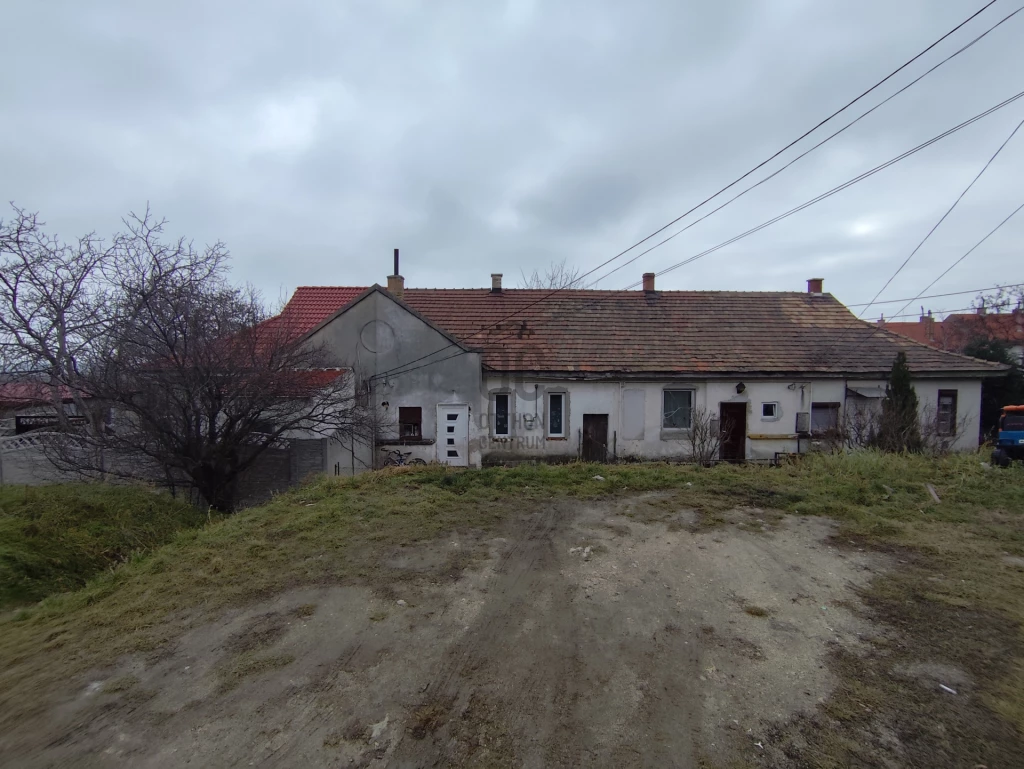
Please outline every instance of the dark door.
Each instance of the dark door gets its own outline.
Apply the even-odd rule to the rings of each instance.
[[[745,460],[746,436],[746,425],[747,403],[720,403],[720,428],[721,434],[720,455],[722,460],[736,462]]]
[[[589,462],[607,462],[608,425],[608,414],[583,414],[582,460]]]

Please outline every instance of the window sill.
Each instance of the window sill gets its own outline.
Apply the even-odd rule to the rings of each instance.
[[[662,428],[660,432],[660,439],[664,441],[667,440],[687,440],[691,437],[692,429],[686,428]]]
[[[402,438],[400,439],[386,439],[377,441],[377,445],[382,446],[404,446],[427,445],[432,445],[436,442],[432,439],[414,438]]]

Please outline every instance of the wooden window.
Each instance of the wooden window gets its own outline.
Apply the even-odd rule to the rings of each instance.
[[[548,435],[552,437],[564,437],[565,433],[564,417],[565,393],[550,393],[548,397]]]
[[[690,429],[692,425],[692,415],[694,390],[664,390],[663,395],[663,420],[662,427],[666,429]]]
[[[418,439],[422,438],[422,407],[399,407],[399,437],[405,439],[405,438]]]
[[[508,436],[510,433],[510,397],[509,393],[496,393],[494,396],[494,434],[497,436]]]
[[[811,404],[811,433],[814,435],[822,435],[834,430],[838,429],[840,404],[827,402],[817,402]]]
[[[939,390],[938,395],[937,422],[937,427],[939,435],[946,436],[954,436],[956,432],[957,422],[957,390]]]

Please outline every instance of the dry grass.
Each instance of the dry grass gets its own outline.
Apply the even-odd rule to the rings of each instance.
[[[891,457],[868,453],[850,457],[818,456],[782,468],[719,466],[708,469],[657,464],[598,467],[578,464],[469,471],[439,467],[394,468],[352,479],[318,479],[261,507],[176,535],[169,544],[89,581],[81,590],[54,596],[0,620],[0,727],[11,728],[68,678],[130,652],[156,650],[189,627],[217,617],[227,606],[238,606],[300,584],[373,583],[381,573],[380,549],[430,540],[455,530],[486,529],[556,497],[596,498],[650,491],[664,491],[664,508],[696,510],[700,525],[723,525],[726,511],[741,507],[830,516],[841,522],[839,546],[888,548],[907,564],[864,596],[874,613],[916,643],[933,635],[943,642],[928,649],[972,665],[980,709],[966,713],[967,734],[1006,745],[1024,730],[1024,652],[1020,627],[1024,624],[1024,571],[1005,556],[1024,557],[1024,469],[984,469],[977,456],[945,458]],[[834,662],[844,685],[830,703],[829,729],[821,729],[814,766],[862,765],[856,736],[863,727],[863,706],[878,714],[897,707],[890,721],[912,733],[929,719],[951,730],[964,727],[929,699],[918,701],[891,687],[892,678],[839,658]],[[262,651],[259,646],[240,648],[232,666],[223,672],[224,685],[291,661]],[[923,484],[932,483],[943,502],[935,504]],[[453,575],[473,562],[471,558],[450,565]],[[985,718],[985,729],[970,721]],[[966,624],[981,631],[963,633]]]

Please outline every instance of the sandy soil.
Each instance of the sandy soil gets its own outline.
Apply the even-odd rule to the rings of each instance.
[[[36,726],[6,740],[7,766],[151,767],[212,766],[397,767],[487,766],[696,767],[703,756],[716,762],[757,757],[768,725],[814,709],[832,689],[825,656],[837,645],[856,651],[873,629],[856,616],[856,589],[885,567],[878,555],[830,546],[833,527],[826,519],[773,517],[757,510],[735,511],[726,525],[702,531],[690,511],[666,507],[666,498],[650,495],[600,504],[565,502],[525,514],[496,536],[479,534],[384,553],[384,580],[373,586],[325,586],[295,590],[196,628],[156,656],[130,658],[69,684],[67,697]]]

